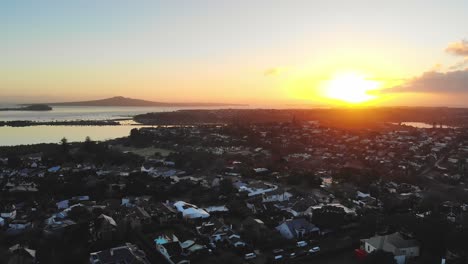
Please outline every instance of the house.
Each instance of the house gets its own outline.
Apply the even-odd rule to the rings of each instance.
[[[196,254],[200,254],[207,251],[207,250],[206,246],[198,244],[193,240],[188,240],[180,244],[181,247],[183,251],[183,255],[186,256],[188,256]]]
[[[56,236],[61,237],[64,233],[69,232],[78,226],[75,222],[69,219],[61,219],[53,217],[50,218],[46,220],[46,225],[43,230],[44,230],[44,234],[47,236]]]
[[[228,213],[229,211],[229,209],[224,205],[215,206],[217,205],[213,206],[209,206],[202,209],[211,214],[216,213],[220,213],[220,214],[224,213]]]
[[[20,230],[24,230],[32,226],[32,223],[30,221],[26,220],[13,220],[9,225],[9,229]]]
[[[135,245],[127,243],[125,245],[97,252],[90,253],[90,264],[104,264],[125,263],[151,264],[146,257],[145,253],[141,250]]]
[[[66,209],[72,205],[80,202],[89,201],[91,197],[87,196],[76,196],[69,199],[63,200],[56,203],[57,208],[60,209]]]
[[[55,173],[59,171],[61,168],[60,166],[56,166],[49,168],[47,171],[51,173]]]
[[[231,229],[230,227],[222,223],[217,219],[216,218],[212,220],[211,221],[202,223],[201,226],[197,226],[196,229],[198,234],[205,237],[209,238],[210,242],[214,243],[227,240]]]
[[[317,202],[314,198],[306,197],[308,198],[302,198],[298,199],[290,200],[288,205],[282,208],[282,210],[287,212],[291,214],[291,215],[295,217],[304,216],[309,208],[314,205],[318,203]]]
[[[277,202],[288,201],[292,196],[293,198],[293,194],[283,190],[276,190],[271,192],[265,193],[262,196],[262,202]]]
[[[303,218],[299,218],[297,219],[290,219],[285,221],[276,227],[275,229],[279,231],[282,236],[287,239],[300,239],[312,235],[320,233],[320,229]]]
[[[117,228],[117,223],[112,217],[102,214],[94,221],[93,230],[94,239],[97,240],[101,239],[105,240],[112,241],[114,237],[114,234]]]
[[[249,197],[251,197],[266,194],[264,193],[275,191],[278,187],[275,185],[269,183],[259,182],[255,182],[247,184],[248,183],[239,182],[235,182],[237,183],[234,183],[235,188],[237,188],[239,192],[246,192]]]
[[[405,264],[409,258],[418,257],[420,249],[419,244],[416,240],[412,239],[407,239],[402,235],[397,232],[392,234],[383,236],[376,236],[366,239],[360,240],[363,244],[364,250],[368,253],[372,252],[379,249],[389,252],[393,253],[398,264]]]
[[[153,241],[155,242],[157,251],[171,264],[188,264],[191,262],[183,256],[183,249],[177,237],[174,235],[170,237],[166,235],[162,235],[157,238]]]
[[[259,219],[249,216],[241,222],[242,229],[249,229],[262,230],[266,230],[268,229],[263,221]]]
[[[181,213],[184,219],[189,219],[206,218],[210,217],[210,214],[204,210],[197,207],[197,206],[182,201],[178,201],[173,205],[179,213]]]
[[[36,250],[33,250],[25,247],[18,244],[15,245],[9,248],[9,251],[11,255],[7,263],[12,263],[31,264],[36,263]]]
[[[13,205],[9,205],[2,208],[2,210],[0,212],[0,217],[4,218],[5,219],[15,219],[16,217],[16,207]]]
[[[246,246],[245,242],[242,241],[240,236],[236,234],[232,233],[228,238],[229,243],[233,246],[237,248]]]
[[[256,174],[266,174],[269,170],[266,168],[255,168],[253,169]]]
[[[124,217],[129,221],[131,228],[137,229],[141,228],[144,224],[148,224],[151,223],[151,215],[143,208],[139,206],[136,206],[132,208],[128,208],[129,213]]]
[[[177,220],[177,211],[173,209],[174,208],[168,206],[164,203],[155,203],[157,204],[152,204],[150,208],[146,207],[147,212],[150,214],[152,219],[160,223],[161,224],[169,223]]]

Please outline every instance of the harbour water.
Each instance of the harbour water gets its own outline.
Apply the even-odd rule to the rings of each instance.
[[[129,135],[131,129],[142,127],[129,122],[123,121],[121,126],[40,126],[18,127],[0,127],[0,146],[24,145],[42,143],[58,143],[64,136],[71,142],[75,142],[84,141],[87,136],[94,140],[99,141],[127,136]],[[79,107],[55,106],[52,111],[0,111],[0,121],[24,120],[39,121],[62,121],[85,120],[106,120],[113,119],[130,118],[135,115],[151,112],[156,112],[173,111],[183,109],[179,107]]]

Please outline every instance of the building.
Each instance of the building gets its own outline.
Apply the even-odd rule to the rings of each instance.
[[[9,248],[9,252],[11,255],[7,263],[12,263],[12,264],[16,263],[27,264],[32,264],[36,263],[36,250],[33,250],[18,244],[15,245]]]
[[[127,243],[125,245],[97,252],[91,253],[90,256],[90,264],[105,264],[124,263],[147,264],[151,264],[146,257],[145,253],[141,250],[135,245]]]
[[[379,249],[389,252],[393,253],[398,264],[406,264],[407,259],[419,256],[420,249],[419,244],[416,240],[411,239],[407,239],[397,232],[389,235],[381,236],[376,236],[366,239],[360,240],[363,244],[364,250],[368,253],[372,252]]]
[[[206,218],[210,217],[210,214],[204,210],[197,207],[198,206],[181,201],[177,201],[179,202],[174,203],[174,206],[179,213],[181,213],[184,219]]]
[[[174,235],[171,236],[163,235],[153,240],[155,241],[157,251],[171,264],[188,264],[191,262],[183,256],[183,248],[177,237]]]
[[[297,219],[290,219],[285,221],[278,226],[276,228],[284,238],[289,239],[301,239],[313,235],[320,233],[320,229],[303,218]]]

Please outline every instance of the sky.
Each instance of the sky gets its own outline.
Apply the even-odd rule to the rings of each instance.
[[[113,96],[121,96],[167,102],[218,102],[266,105],[326,105],[354,103],[376,105],[468,106],[468,15],[468,1],[397,1],[357,0],[353,1],[319,0],[258,1],[158,0],[100,0],[52,1],[20,0],[14,1],[0,0],[0,102],[42,102],[97,99]]]

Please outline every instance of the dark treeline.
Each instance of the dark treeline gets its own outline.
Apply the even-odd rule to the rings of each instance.
[[[312,121],[316,120],[325,125],[335,127],[359,128],[372,126],[384,122],[392,122],[396,123],[405,122],[422,122],[435,125],[464,126],[468,121],[468,109],[462,108],[432,107],[380,107],[378,108],[341,108],[319,109],[286,109],[282,110],[266,109],[231,109],[209,110],[182,110],[171,112],[149,113],[135,116],[134,120],[143,124],[159,125],[220,124],[285,122],[294,121]]]
[[[96,142],[87,137],[85,141],[81,143],[69,143],[67,139],[63,138],[59,144],[47,144],[25,145],[0,147],[0,158],[8,158],[8,166],[14,168],[21,168],[21,156],[39,153],[43,164],[53,166],[68,163],[68,162],[79,163],[89,162],[95,164],[101,165],[106,164],[110,165],[135,164],[139,164],[143,161],[141,157],[131,153],[123,153],[110,147],[109,142]]]

